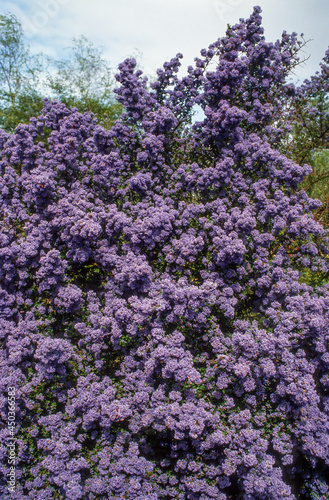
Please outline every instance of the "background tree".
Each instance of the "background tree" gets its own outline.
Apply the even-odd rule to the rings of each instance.
[[[70,54],[68,60],[52,61],[56,69],[56,74],[48,76],[49,87],[53,97],[57,98],[69,108],[76,107],[82,112],[91,111],[95,113],[102,125],[108,128],[121,113],[122,106],[116,102],[113,93],[113,81],[112,71],[108,62],[103,58],[101,49],[95,47],[84,35],[77,38],[73,38],[73,45],[68,48]]]
[[[82,112],[89,111],[93,112],[104,127],[109,128],[121,113],[122,106],[116,102],[113,92],[113,81],[112,71],[108,62],[103,58],[101,50],[93,45],[86,37],[82,36],[77,39],[73,38],[73,44],[68,49],[70,53],[68,58],[58,61],[46,58],[42,54],[31,55],[25,43],[23,30],[20,22],[14,14],[0,15],[0,127],[9,132],[13,132],[18,123],[28,123],[31,117],[40,115],[43,105],[43,98],[50,97],[58,99],[69,108],[76,107]]]
[[[329,51],[328,49],[320,66],[320,71],[302,84],[297,90],[296,97],[292,100],[291,115],[290,119],[292,123],[292,140],[290,146],[291,153],[294,160],[301,165],[306,163],[312,166],[313,172],[306,177],[301,186],[311,197],[320,199],[323,204],[317,212],[316,216],[324,225],[329,225],[329,108]]]
[[[40,90],[40,79],[43,68],[41,55],[34,56],[29,53],[29,49],[25,46],[22,27],[19,21],[15,15],[10,14],[8,15],[0,15],[0,126],[7,131],[13,131],[18,123],[24,123],[28,122],[31,116],[37,116],[42,111],[42,96]]]

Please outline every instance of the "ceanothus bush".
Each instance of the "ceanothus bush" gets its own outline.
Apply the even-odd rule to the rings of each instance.
[[[98,499],[282,500],[329,498],[329,303],[327,234],[311,213],[320,205],[297,187],[311,167],[295,163],[281,152],[292,125],[282,119],[289,100],[298,90],[288,80],[299,50],[296,34],[283,33],[281,41],[266,43],[257,6],[250,17],[229,28],[226,35],[202,52],[185,76],[179,79],[180,53],[158,71],[157,80],[149,85],[132,58],[119,65],[117,99],[126,111],[108,131],[99,126],[91,114],[66,109],[60,102],[45,100],[43,114],[10,134],[0,130],[1,201],[0,294],[1,377],[0,487],[2,499]],[[8,459],[7,392],[16,386],[16,487],[8,491]],[[192,125],[193,106],[201,107],[206,118]]]

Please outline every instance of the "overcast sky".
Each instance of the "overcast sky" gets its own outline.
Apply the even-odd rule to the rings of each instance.
[[[0,14],[14,13],[22,23],[29,44],[33,52],[41,51],[55,58],[65,58],[64,48],[70,45],[72,38],[84,35],[97,46],[103,47],[105,56],[114,67],[128,56],[140,53],[139,64],[146,74],[154,74],[155,70],[177,53],[182,52],[184,56],[184,66],[192,64],[194,57],[199,56],[200,51],[218,38],[224,35],[228,23],[235,24],[241,17],[246,18],[251,14],[254,5],[260,5],[262,9],[263,24],[267,41],[274,41],[279,38],[283,30],[290,32],[304,33],[306,39],[311,39],[305,50],[305,57],[310,56],[307,62],[296,70],[299,79],[307,78],[317,70],[320,61],[329,45],[328,21],[329,17],[329,0],[247,0],[15,0],[0,0]]]

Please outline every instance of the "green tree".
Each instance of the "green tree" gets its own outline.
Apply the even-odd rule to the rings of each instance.
[[[302,164],[307,163],[312,166],[313,172],[307,176],[301,186],[307,193],[312,198],[320,199],[322,203],[316,214],[316,218],[325,226],[329,226],[329,94],[325,90],[325,84],[318,89],[317,95],[312,95],[308,100],[297,107],[297,111],[298,115],[293,127],[294,139],[294,156],[297,163]]]
[[[48,76],[48,83],[53,97],[58,99],[65,104],[68,108],[76,107],[82,112],[89,111],[94,112],[101,124],[108,128],[122,112],[122,106],[117,102],[113,93],[113,77],[111,69],[108,62],[103,58],[101,49],[94,46],[84,35],[78,38],[73,38],[73,45],[69,48],[70,54],[68,59],[59,61],[51,61],[56,69],[56,74]]]
[[[301,188],[305,190],[310,197],[320,199],[323,204],[316,213],[317,219],[327,227],[329,224],[329,49],[320,65],[320,70],[310,80],[306,80],[299,89],[295,97],[291,100],[290,117],[292,124],[292,137],[288,149],[292,157],[298,164],[302,165],[306,163],[312,166],[313,170],[301,184]]]
[[[325,227],[329,226],[329,148],[320,148],[314,150],[310,156],[308,163],[312,166],[313,170],[302,183],[301,186],[307,193],[310,197],[321,200],[322,206],[317,211],[315,216]]]
[[[320,89],[317,94],[296,99],[294,104],[293,137],[292,150],[295,161],[301,165],[305,163],[313,165],[315,159],[314,155],[320,150],[325,150],[329,148],[329,94],[324,90]]]
[[[27,123],[31,116],[37,116],[42,111],[42,96],[39,89],[40,78],[43,68],[41,55],[35,56],[31,55],[28,48],[24,45],[24,36],[21,24],[15,15],[11,14],[7,15],[0,15],[0,127],[8,131],[13,131],[19,123]]]

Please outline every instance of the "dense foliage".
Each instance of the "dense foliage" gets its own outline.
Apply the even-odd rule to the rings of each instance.
[[[43,114],[10,134],[1,130],[1,267],[0,276],[1,394],[1,498],[6,499],[170,499],[329,499],[328,467],[329,459],[329,335],[328,254],[325,231],[311,213],[320,205],[296,187],[311,170],[279,152],[289,133],[289,124],[280,122],[281,111],[296,90],[286,79],[299,51],[296,35],[284,33],[280,42],[266,43],[261,25],[260,8],[256,7],[251,17],[228,29],[227,35],[202,52],[184,78],[177,78],[181,54],[164,64],[150,90],[132,58],[119,66],[117,98],[127,112],[107,131],[90,115],[68,110],[59,101],[45,101]],[[16,387],[16,492],[7,491],[8,462],[7,391]],[[205,111],[204,122],[188,126],[195,103]]]

